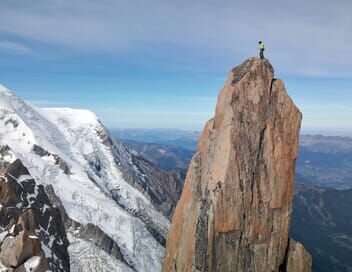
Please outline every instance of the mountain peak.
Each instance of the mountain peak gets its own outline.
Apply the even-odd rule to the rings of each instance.
[[[284,98],[290,100],[286,93],[283,82],[274,78],[274,70],[268,59],[263,59],[263,60],[253,57],[246,60],[239,65],[230,70],[225,85],[218,98],[218,102],[216,107],[215,124],[217,126],[224,121],[222,116],[225,116],[225,111],[231,109],[231,104],[235,106],[248,105],[248,106],[261,104],[263,107],[269,103],[273,88],[275,84],[275,90],[280,92],[286,97]],[[238,113],[244,112],[239,109]]]
[[[241,64],[235,67],[231,70],[232,79],[232,83],[234,84],[238,82],[241,78],[250,72],[253,72],[259,69],[263,70],[261,71],[268,70],[268,74],[274,75],[274,70],[271,64],[268,59],[260,59],[255,57],[251,57],[242,62]]]
[[[163,270],[170,271],[278,271],[283,267],[290,271],[286,264],[288,259],[290,264],[296,261],[292,256],[287,256],[287,252],[302,251],[303,247],[295,246],[295,250],[289,251],[288,237],[292,207],[293,187],[299,133],[302,115],[287,94],[282,81],[274,79],[274,70],[269,61],[250,58],[231,70],[223,88],[219,95],[214,118],[208,121],[201,136],[197,152],[193,158],[189,168],[181,198],[177,205],[169,233]],[[301,265],[310,270],[310,262]]]
[[[60,209],[60,213],[64,220],[65,230],[70,243],[69,252],[72,270],[85,270],[89,268],[98,271],[111,271],[115,269],[123,271],[160,271],[167,232],[170,223],[168,217],[173,212],[182,182],[180,177],[161,171],[147,161],[134,155],[125,147],[113,138],[94,113],[86,110],[77,110],[66,108],[42,109],[32,107],[6,88],[1,86],[0,97],[0,164],[11,163],[17,158],[21,161],[38,185],[43,186],[53,202]],[[91,254],[108,261],[91,264],[88,259]],[[1,241],[4,225],[0,223],[0,239]]]
[[[12,93],[14,92],[11,92],[8,88],[1,84],[0,85],[0,95],[5,96],[15,95]]]

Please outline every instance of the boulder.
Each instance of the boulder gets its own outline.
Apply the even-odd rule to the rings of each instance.
[[[41,252],[41,247],[40,240],[36,238],[31,238],[26,231],[22,231],[16,236],[7,236],[4,240],[1,246],[0,256],[0,260],[1,260],[3,264],[8,265],[6,266],[16,267],[20,265],[29,258],[38,254]]]
[[[36,272],[45,272],[50,271],[50,268],[47,259],[42,255],[38,256],[34,256],[29,259],[23,264],[14,271],[15,272],[29,272],[27,271]]]

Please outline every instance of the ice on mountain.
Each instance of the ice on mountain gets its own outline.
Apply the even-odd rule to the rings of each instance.
[[[40,257],[38,256],[33,256],[24,263],[24,268],[25,266],[26,271],[35,271],[35,269],[37,269],[40,264]]]
[[[86,110],[75,110],[66,108],[42,109],[34,109],[4,87],[0,85],[0,146],[8,145],[14,157],[21,160],[37,183],[45,185],[52,185],[57,195],[60,199],[69,217],[83,224],[91,223],[97,226],[114,240],[121,249],[125,259],[132,263],[135,271],[160,271],[164,248],[152,235],[147,224],[158,227],[158,232],[165,237],[170,223],[167,218],[160,213],[142,193],[125,181],[116,163],[114,151],[104,143],[99,134],[105,130],[95,114]],[[71,168],[69,174],[59,167],[54,155]],[[41,156],[32,150],[36,145],[52,155],[49,156]],[[15,128],[8,120],[14,120],[18,123]],[[119,145],[112,147],[119,150]],[[24,180],[26,176],[19,179]],[[134,164],[131,160],[129,164]]]

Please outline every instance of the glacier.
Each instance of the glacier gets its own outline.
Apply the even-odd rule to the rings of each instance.
[[[0,84],[0,146],[8,146],[14,156],[5,159],[11,161],[20,159],[38,184],[51,185],[62,204],[67,214],[71,219],[83,224],[92,224],[98,227],[112,239],[119,247],[127,263],[121,263],[118,259],[113,260],[102,250],[94,247],[90,241],[85,241],[75,236],[74,232],[68,234],[70,245],[69,249],[70,257],[74,263],[71,271],[85,271],[80,265],[84,264],[77,259],[77,254],[81,252],[90,255],[98,254],[107,262],[102,261],[97,264],[96,271],[107,271],[105,267],[116,267],[116,271],[160,271],[164,252],[164,246],[156,236],[160,236],[165,240],[170,223],[169,219],[156,209],[148,197],[125,180],[116,156],[116,150],[128,153],[119,143],[113,140],[111,145],[105,144],[102,135],[109,135],[107,131],[95,114],[87,110],[82,110],[66,108],[38,108],[31,106],[5,87]],[[142,172],[139,178],[143,178]]]

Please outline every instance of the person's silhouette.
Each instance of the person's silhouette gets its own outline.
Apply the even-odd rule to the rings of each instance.
[[[263,42],[261,41],[257,42],[259,43],[259,48],[260,52],[259,56],[260,54],[260,59],[264,59],[264,53],[265,47]]]

